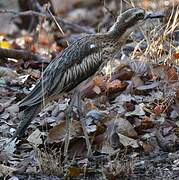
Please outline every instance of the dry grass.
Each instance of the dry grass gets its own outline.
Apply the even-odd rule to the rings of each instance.
[[[61,161],[61,154],[60,150],[57,154],[57,152],[53,150],[50,152],[43,152],[39,149],[36,149],[36,158],[41,171],[45,174],[50,175],[59,176],[59,177],[63,175],[64,175],[64,168]]]
[[[172,45],[172,41],[171,34],[176,30],[179,25],[179,17],[178,6],[175,12],[173,7],[173,9],[167,23],[163,25],[158,25],[146,32],[143,31],[145,39],[141,41],[136,43],[135,49],[131,55],[131,59],[135,59],[137,58],[142,61],[146,61],[151,64],[157,64],[155,65],[164,64],[169,64],[173,63],[172,58],[172,54],[177,51],[177,46]],[[37,157],[40,169],[46,174],[59,176],[63,175],[64,171],[64,166],[61,161],[61,155],[59,154],[57,155],[55,151],[50,154],[39,151],[38,150]],[[115,176],[122,176],[126,177],[133,172],[134,166],[134,161],[129,159],[125,157],[120,157],[117,155],[114,159],[109,161],[108,167],[103,167],[104,174],[111,173]],[[175,93],[173,90],[167,91],[168,87],[166,86],[164,89],[164,94],[163,103],[166,107],[164,111],[166,111],[168,107],[172,104],[175,97]],[[139,47],[142,42],[147,41],[147,47],[145,51],[142,51]],[[112,73],[110,62],[106,70],[106,72]],[[133,1],[130,1],[132,7],[135,5]]]
[[[127,152],[124,152],[121,156],[118,152],[112,159],[109,159],[109,161],[107,165],[103,165],[103,174],[105,174],[107,178],[108,177],[111,175],[116,178],[124,178],[124,179],[128,177],[129,177],[129,175],[133,174],[135,164],[135,160],[130,157],[125,153]]]

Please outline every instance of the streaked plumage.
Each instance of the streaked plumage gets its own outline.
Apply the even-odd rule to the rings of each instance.
[[[144,10],[139,8],[134,8],[125,12],[120,16],[117,19],[116,23],[112,27],[107,33],[101,34],[88,35],[75,42],[68,47],[53,60],[48,66],[44,72],[42,77],[29,95],[19,103],[20,108],[24,109],[24,113],[19,126],[13,138],[19,136],[23,133],[30,122],[31,122],[32,118],[40,112],[40,109],[43,98],[47,101],[53,99],[60,94],[71,90],[79,84],[95,73],[104,64],[108,61],[111,60],[120,49],[121,47],[135,27],[145,20],[146,15]]]

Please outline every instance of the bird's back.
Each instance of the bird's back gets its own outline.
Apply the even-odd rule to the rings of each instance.
[[[20,102],[19,107],[29,107],[41,103],[43,98],[47,99],[49,98],[54,99],[52,98],[56,96],[63,92],[67,92],[74,88],[80,83],[95,73],[103,62],[102,55],[102,50],[103,45],[102,40],[104,37],[101,35],[90,35],[86,36],[75,42],[68,47],[53,60],[48,66],[44,72],[41,78],[38,82],[34,88],[27,97]]]

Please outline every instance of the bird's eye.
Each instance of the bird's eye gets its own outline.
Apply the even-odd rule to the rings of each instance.
[[[144,14],[143,13],[140,13],[136,14],[137,21],[138,20],[144,19]]]

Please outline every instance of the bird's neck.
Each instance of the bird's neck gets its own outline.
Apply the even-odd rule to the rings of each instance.
[[[115,41],[117,42],[115,43],[125,43],[125,42],[130,34],[131,34],[132,30],[131,28],[127,28],[125,24],[121,24],[121,23],[117,21],[109,30],[107,33],[108,36]]]

